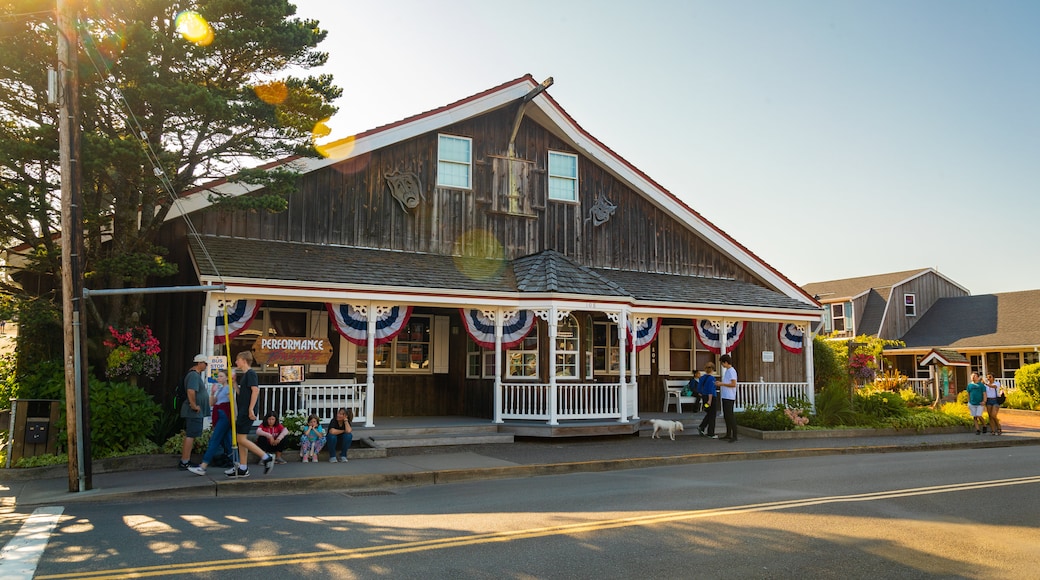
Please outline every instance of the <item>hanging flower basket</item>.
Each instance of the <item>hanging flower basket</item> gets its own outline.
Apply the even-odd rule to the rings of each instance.
[[[159,357],[161,350],[159,342],[152,334],[151,329],[146,325],[144,326],[118,330],[113,327],[108,328],[112,338],[104,341],[104,345],[112,349],[107,359],[106,376],[113,378],[130,378],[140,376],[155,379],[159,375],[161,370]]]

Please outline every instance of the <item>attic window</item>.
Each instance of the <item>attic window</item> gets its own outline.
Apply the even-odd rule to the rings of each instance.
[[[912,317],[916,316],[916,299],[915,294],[904,294],[904,298],[905,314],[908,317]]]
[[[438,162],[436,182],[438,186],[466,189],[471,189],[472,163],[472,140],[468,138],[445,135],[438,135]]]
[[[831,308],[832,330],[838,332],[844,332],[846,329],[845,324],[844,303],[831,304]]]
[[[548,192],[549,199],[560,201],[577,201],[578,181],[577,167],[578,163],[577,155],[550,151],[548,162],[549,187]]]

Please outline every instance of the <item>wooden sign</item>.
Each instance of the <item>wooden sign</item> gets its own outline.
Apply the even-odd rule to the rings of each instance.
[[[255,360],[261,364],[276,365],[327,364],[331,357],[333,350],[331,342],[328,338],[265,337],[260,337],[254,343],[252,348]]]

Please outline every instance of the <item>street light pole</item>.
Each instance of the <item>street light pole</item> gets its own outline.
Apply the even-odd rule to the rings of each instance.
[[[85,491],[92,488],[92,472],[90,458],[88,385],[85,360],[85,332],[81,320],[83,297],[83,244],[81,210],[81,168],[78,162],[80,154],[78,59],[78,0],[56,0],[59,106],[59,151],[61,182],[61,245],[63,326],[64,330],[64,359],[68,448],[69,492]]]

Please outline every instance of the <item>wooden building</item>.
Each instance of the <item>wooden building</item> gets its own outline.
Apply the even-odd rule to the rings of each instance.
[[[820,320],[821,309],[811,296],[580,127],[529,74],[443,107],[356,135],[325,148],[326,158],[292,158],[276,164],[300,171],[299,186],[282,213],[226,212],[210,206],[212,195],[257,195],[263,191],[219,181],[185,195],[170,214],[163,239],[182,268],[180,283],[224,285],[227,291],[203,297],[185,294],[156,297],[151,308],[184,314],[166,322],[190,333],[185,353],[218,348],[225,310],[231,309],[232,352],[258,346],[257,338],[325,339],[331,348],[323,359],[279,358],[257,367],[262,383],[274,385],[286,376],[294,382],[345,385],[360,420],[370,425],[381,416],[463,415],[505,421],[632,420],[643,409],[662,409],[665,379],[687,378],[722,352],[731,351],[749,403],[794,392],[811,397],[811,345],[809,325]],[[182,215],[188,217],[200,235],[190,234]]]

